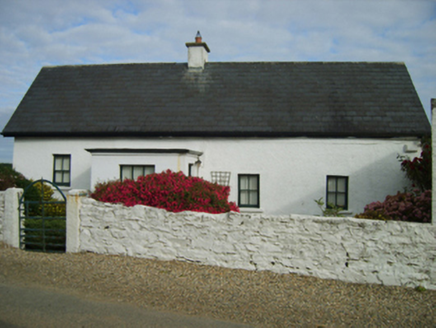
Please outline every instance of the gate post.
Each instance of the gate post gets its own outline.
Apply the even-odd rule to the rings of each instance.
[[[4,211],[3,234],[3,239],[5,243],[15,248],[19,248],[19,234],[20,236],[19,227],[19,200],[24,190],[20,188],[10,188],[5,191],[5,206]]]
[[[431,221],[433,225],[436,225],[436,150],[436,98],[431,99],[431,100],[432,134],[432,214],[431,212],[432,221]]]
[[[72,190],[67,194],[66,219],[66,252],[77,253],[75,252],[80,252],[80,215],[81,199],[88,196],[88,190]]]

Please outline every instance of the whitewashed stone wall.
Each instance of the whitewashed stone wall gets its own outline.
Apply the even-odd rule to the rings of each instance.
[[[171,213],[164,210],[143,206],[127,207],[102,203],[83,197],[80,212],[80,250],[106,254],[118,254],[164,260],[179,260],[197,262],[203,264],[251,270],[267,270],[280,273],[292,273],[360,283],[372,283],[414,287],[420,285],[430,289],[436,289],[436,226],[429,224],[375,221],[350,218],[328,218],[298,215],[280,216],[259,216],[235,213],[229,213],[217,215],[191,212]]]
[[[0,191],[0,241],[4,240],[3,239],[3,229],[4,221],[5,205],[5,201],[4,203],[5,197],[5,193],[4,191]]]

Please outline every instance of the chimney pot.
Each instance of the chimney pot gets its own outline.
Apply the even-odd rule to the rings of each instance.
[[[196,43],[200,43],[202,42],[202,38],[200,32],[201,31],[197,31],[196,38],[195,36],[195,41]]]

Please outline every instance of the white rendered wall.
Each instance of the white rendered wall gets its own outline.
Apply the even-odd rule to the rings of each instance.
[[[204,64],[208,61],[208,54],[204,47],[202,46],[192,46],[188,47],[188,67],[193,68],[204,68]]]
[[[113,154],[106,153],[102,154],[93,154],[92,158],[91,181],[91,186],[94,186],[98,182],[110,180],[120,179],[120,165],[155,165],[155,172],[158,173],[169,169],[175,172],[181,171],[188,175],[188,170],[189,164],[193,164],[197,160],[197,156],[188,154],[177,154],[173,153],[167,154],[158,153],[148,154],[137,154],[133,153],[127,154]]]
[[[386,196],[403,190],[408,183],[397,159],[398,154],[413,157],[419,156],[418,140],[406,139],[320,139],[298,138],[268,139],[203,139],[199,138],[113,139],[35,139],[16,138],[14,146],[14,168],[29,178],[35,179],[44,178],[52,181],[53,163],[53,154],[72,154],[72,187],[67,189],[92,189],[95,182],[119,177],[119,157],[113,156],[112,159],[94,157],[84,149],[91,148],[159,148],[166,149],[175,148],[186,149],[203,152],[198,176],[211,180],[211,171],[231,171],[231,191],[230,200],[237,201],[237,174],[260,174],[260,210],[267,214],[321,214],[314,200],[326,195],[326,175],[349,176],[349,213],[361,213],[365,205],[376,200],[382,201]],[[166,155],[156,158],[156,172],[177,168],[187,174],[189,163],[194,163],[196,158],[186,156],[182,159]],[[152,156],[140,157],[126,157],[126,163],[151,164]],[[410,153],[404,153],[404,148],[416,150]]]

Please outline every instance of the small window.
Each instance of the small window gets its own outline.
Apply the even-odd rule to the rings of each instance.
[[[145,176],[149,174],[151,174],[155,172],[155,166],[153,165],[121,165],[120,168],[120,178],[123,182],[126,179],[136,180],[139,176]]]
[[[251,174],[239,174],[238,177],[238,203],[240,207],[253,207],[257,208],[260,206],[259,201],[259,175]]]
[[[54,182],[56,184],[60,186],[70,186],[71,166],[70,167],[71,161],[71,155],[54,155],[53,183]]]
[[[348,177],[340,176],[327,176],[327,207],[330,208],[333,206],[339,207],[344,209],[344,210],[348,209]]]

